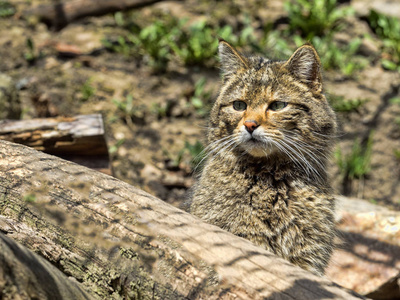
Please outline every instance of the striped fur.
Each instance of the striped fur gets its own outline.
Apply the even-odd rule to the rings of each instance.
[[[229,231],[269,250],[297,265],[318,275],[322,275],[332,253],[335,233],[334,224],[334,199],[327,179],[326,166],[336,131],[336,118],[323,93],[320,63],[317,53],[311,45],[300,47],[287,62],[278,62],[255,56],[245,56],[221,40],[219,48],[223,77],[223,83],[220,94],[211,111],[208,135],[209,144],[207,148],[206,162],[198,182],[194,187],[190,210],[194,214],[209,222]],[[233,101],[243,101],[248,105],[244,111],[237,111],[233,105]],[[245,121],[253,121],[259,126],[251,133],[246,129]],[[279,110],[273,110],[273,102],[284,102],[286,106]]]

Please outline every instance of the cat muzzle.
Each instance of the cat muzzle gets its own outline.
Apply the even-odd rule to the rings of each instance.
[[[259,125],[256,121],[252,120],[246,120],[244,123],[244,125],[247,131],[251,134],[252,134],[254,130],[258,127],[259,127]]]

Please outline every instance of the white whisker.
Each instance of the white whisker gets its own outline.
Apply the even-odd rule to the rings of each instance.
[[[322,181],[324,180],[323,171],[326,165],[327,155],[322,147],[318,147],[303,140],[302,136],[298,136],[291,131],[279,128],[280,134],[268,132],[265,131],[257,136],[258,141],[265,146],[257,148],[267,157],[272,153],[274,147],[283,154],[296,166],[305,173],[305,175],[311,179]],[[209,144],[199,155],[204,156],[194,169],[196,170],[206,160],[212,162],[218,157],[222,156],[229,152],[235,151],[239,146],[238,159],[247,155],[251,155],[253,145],[246,148],[246,142],[243,142],[243,137],[239,134],[233,133]],[[241,143],[244,147],[239,147]]]
[[[204,155],[204,156],[196,166],[194,169],[195,172],[201,164],[207,159],[211,157],[213,157],[212,158],[211,162],[215,157],[220,155],[223,151],[228,150],[233,145],[235,146],[229,150],[233,150],[237,145],[237,140],[236,136],[232,134],[232,135],[227,136],[213,142],[204,149],[203,150],[198,156],[200,156]],[[204,153],[208,153],[205,156]]]
[[[291,147],[298,156],[304,163],[307,167],[307,169],[311,171],[311,173],[317,175],[319,178],[320,176],[320,172],[312,165],[304,154],[301,148],[295,143],[289,139],[286,139],[285,141],[289,147],[293,144],[294,148],[292,147]],[[313,157],[314,156],[310,156],[311,159],[314,160],[318,167],[321,168],[321,162]],[[295,147],[297,149],[297,151],[294,149]]]
[[[290,144],[288,140],[281,139],[279,142],[284,149],[285,147],[285,153],[290,156],[294,162],[296,161],[301,162],[300,167],[304,170],[308,177],[315,177],[312,175],[314,175],[319,179],[321,177],[318,170],[311,164],[297,146],[296,144]]]
[[[322,170],[326,168],[324,159],[328,161],[328,158],[326,154],[322,152],[317,148],[301,140],[297,137],[286,135],[285,136],[285,140],[289,143],[293,145],[297,148],[300,147],[307,151],[305,151],[308,155],[311,160],[315,162],[318,167],[318,168]],[[311,155],[313,154],[318,154],[316,155]]]

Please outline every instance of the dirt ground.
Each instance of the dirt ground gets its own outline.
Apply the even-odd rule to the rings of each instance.
[[[194,181],[192,155],[187,146],[199,141],[204,144],[207,118],[190,105],[191,98],[195,92],[195,85],[201,77],[206,79],[204,90],[211,94],[211,101],[217,96],[219,85],[219,70],[214,67],[197,66],[187,67],[178,61],[172,61],[165,73],[155,73],[143,60],[108,51],[102,43],[103,38],[120,35],[121,28],[117,26],[113,15],[84,19],[71,24],[58,32],[35,20],[22,18],[20,13],[16,13],[12,18],[0,18],[0,71],[12,77],[20,89],[20,97],[23,107],[23,119],[39,117],[101,113],[104,119],[115,177],[139,187],[176,206],[181,205]],[[338,112],[340,127],[337,147],[344,153],[349,153],[356,138],[366,140],[372,131],[373,141],[370,172],[362,179],[344,182],[336,161],[332,158],[329,171],[335,191],[339,194],[343,193],[396,209],[400,209],[400,164],[395,150],[400,150],[400,127],[395,121],[400,115],[400,105],[389,100],[400,96],[400,72],[384,70],[379,61],[379,43],[364,19],[356,16],[349,20],[349,27],[341,32],[339,38],[345,43],[356,37],[362,37],[367,33],[372,37],[372,41],[362,40],[367,50],[364,54],[369,60],[369,65],[349,79],[336,71],[325,72],[326,91],[328,95],[343,96],[345,100],[354,99],[366,99],[365,103],[354,112]],[[156,11],[194,19],[209,18],[215,15],[209,12],[216,7],[205,1],[184,1],[180,2],[167,1],[140,9],[139,18],[146,19]],[[264,9],[255,10],[238,1],[246,13],[255,14],[255,26],[267,20],[281,22],[285,12],[281,1],[269,1]],[[132,95],[133,113],[127,117],[116,103],[126,100],[128,95]],[[19,12],[32,6],[51,1],[32,1],[28,2],[10,1]],[[220,14],[227,24],[235,23],[235,17],[221,10]],[[25,56],[32,51],[36,59],[30,62]],[[30,52],[27,39],[33,41],[34,47]]]

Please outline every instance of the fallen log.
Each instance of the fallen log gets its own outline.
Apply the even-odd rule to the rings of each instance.
[[[67,117],[47,118],[24,120],[6,120],[0,121],[0,139],[25,145],[49,154],[52,154],[94,169],[110,175],[112,173],[107,144],[106,144],[103,120],[101,114],[93,114],[91,115],[81,115],[73,117]]]
[[[331,262],[326,271],[326,276],[335,282],[370,298],[378,300],[400,299],[400,211],[391,210],[386,207],[377,205],[366,200],[337,196],[337,206],[338,210],[337,219],[337,229],[341,240],[338,244],[338,248],[334,251]]]
[[[44,259],[20,245],[10,238],[0,233],[0,287],[2,299],[65,299],[84,300],[95,299],[81,288],[80,284],[76,280],[72,280]],[[0,217],[0,222],[3,221]]]
[[[28,18],[33,16],[37,18],[48,26],[57,29],[55,30],[60,30],[72,22],[85,17],[94,16],[99,16],[114,12],[143,7],[163,0],[75,0],[63,2],[58,1],[54,4],[48,5],[41,5],[27,10],[23,12],[23,15]]]
[[[326,279],[318,277],[287,262],[245,240],[204,222],[136,188],[109,176],[21,145],[0,141],[0,213],[1,217],[0,231],[45,258],[68,276],[74,277],[91,294],[104,299],[299,299],[358,299],[362,297],[349,292]]]

